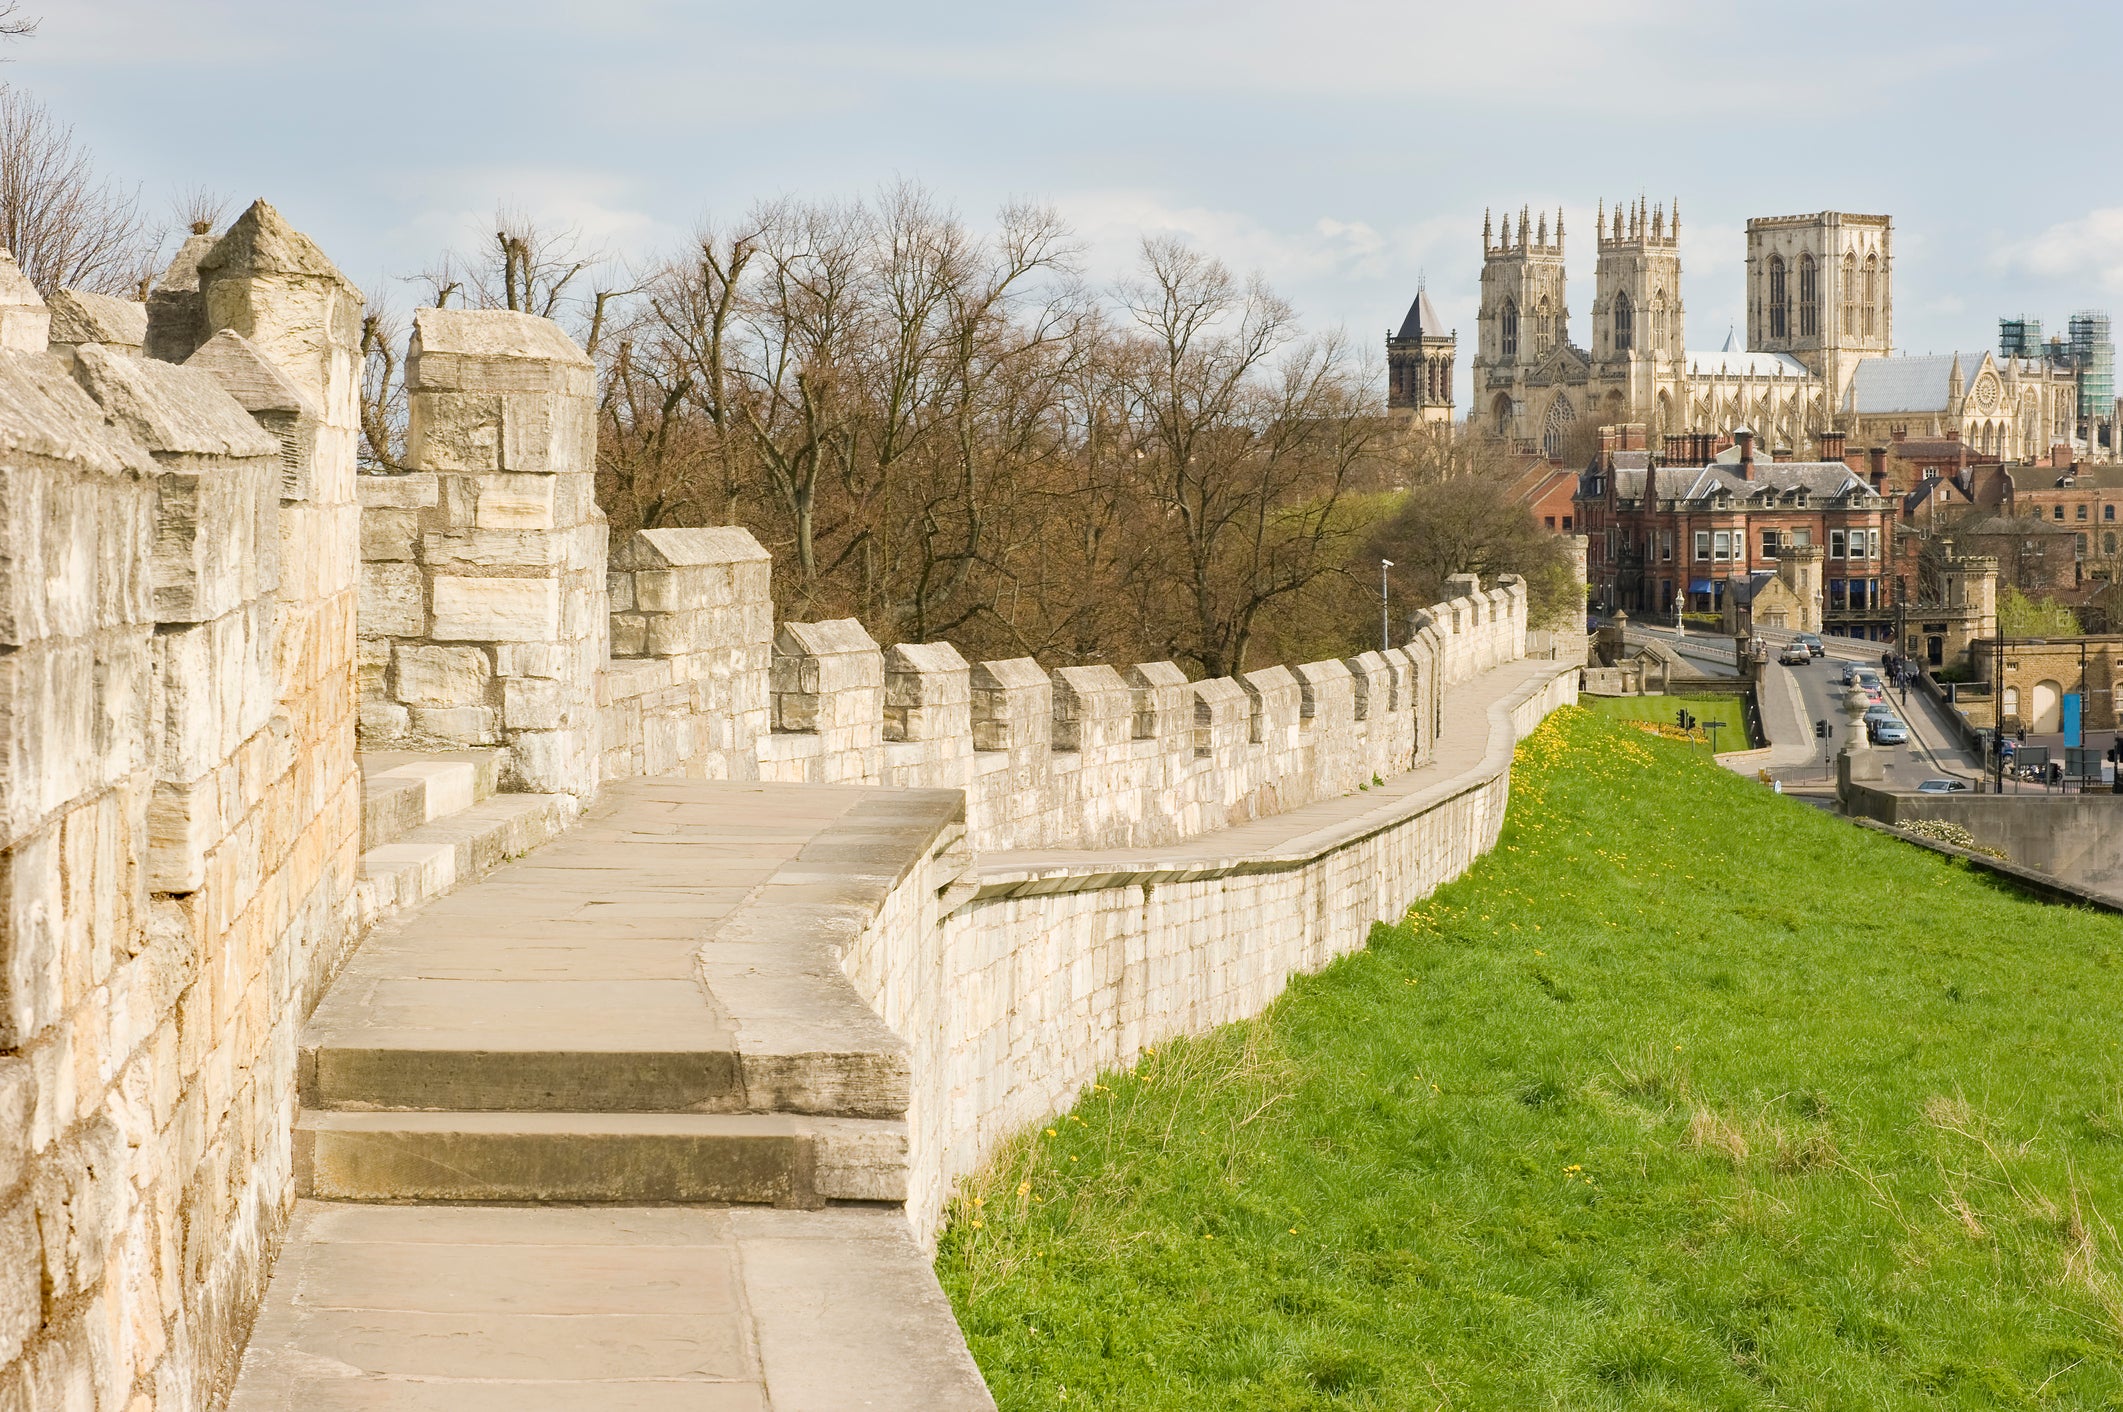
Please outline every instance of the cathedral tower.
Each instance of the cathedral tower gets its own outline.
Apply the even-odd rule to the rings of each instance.
[[[1823,378],[1832,408],[1840,408],[1858,362],[1866,357],[1889,355],[1892,350],[1891,217],[1826,211],[1807,215],[1749,219],[1747,226],[1747,279],[1748,345],[1751,350],[1789,353]]]
[[[1544,211],[1536,228],[1531,211],[1522,208],[1515,231],[1508,212],[1498,239],[1485,212],[1478,348],[1474,362],[1475,412],[1489,430],[1503,434],[1519,434],[1515,424],[1519,410],[1509,388],[1556,345],[1567,342],[1563,224],[1559,210],[1552,238]]]
[[[1625,208],[1619,204],[1609,219],[1602,202],[1596,222],[1599,226],[1592,356],[1596,368],[1620,372],[1624,365],[1647,364],[1658,368],[1680,358],[1685,347],[1677,202],[1670,224],[1663,207],[1648,207],[1641,199]]]
[[[1389,374],[1389,409],[1408,413],[1414,423],[1450,426],[1453,419],[1453,383],[1456,354],[1456,331],[1446,330],[1420,282],[1419,290],[1397,334],[1388,334],[1387,347]]]

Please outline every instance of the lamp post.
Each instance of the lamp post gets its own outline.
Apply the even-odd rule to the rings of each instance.
[[[1382,653],[1390,650],[1390,602],[1387,572],[1394,565],[1394,561],[1381,558],[1381,649]]]

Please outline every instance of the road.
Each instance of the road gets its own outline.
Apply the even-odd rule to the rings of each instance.
[[[1892,788],[1912,788],[1923,779],[1949,775],[1974,782],[1980,775],[1980,760],[1962,747],[1939,706],[1918,689],[1893,689],[1886,699],[1910,730],[1907,745],[1874,747],[1882,754],[1885,783]],[[1844,745],[1847,722],[1842,705],[1841,666],[1852,661],[1877,669],[1884,644],[1823,636],[1828,655],[1807,665],[1788,667],[1800,689],[1809,722],[1827,720],[1834,730],[1830,739],[1818,741],[1811,763],[1774,770],[1775,775],[1789,784],[1818,783],[1833,777],[1833,753]],[[1631,638],[1655,638],[1675,648],[1686,659],[1710,674],[1736,675],[1731,638],[1707,634],[1687,634],[1677,640],[1670,630],[1630,625]],[[1773,653],[1791,634],[1764,631]]]

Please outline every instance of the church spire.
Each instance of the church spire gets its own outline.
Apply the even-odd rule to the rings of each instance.
[[[1540,215],[1536,243],[1537,248],[1545,248],[1548,244],[1548,226],[1545,210]]]
[[[1680,217],[1678,207],[1678,200],[1676,196],[1671,202],[1671,221],[1669,229],[1670,236],[1674,243],[1678,243],[1680,228]]]
[[[1502,224],[1500,249],[1508,250],[1512,244],[1512,219],[1507,209]]]
[[[1482,233],[1485,254],[1492,249],[1492,225],[1491,210],[1485,206],[1484,221]]]
[[[1519,247],[1522,251],[1527,248],[1532,229],[1529,206],[1522,206],[1519,224]]]
[[[1562,254],[1564,239],[1564,216],[1563,209],[1559,203],[1555,228],[1555,246],[1558,254]]]

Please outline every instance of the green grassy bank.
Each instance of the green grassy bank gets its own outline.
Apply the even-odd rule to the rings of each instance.
[[[1694,696],[1586,697],[1583,702],[1584,708],[1600,719],[1619,722],[1644,721],[1670,726],[1674,724],[1676,708],[1684,707],[1698,719],[1698,738],[1702,740],[1704,724],[1714,721],[1722,723],[1717,742],[1719,748],[1726,751],[1747,749],[1750,745],[1744,700],[1736,695],[1702,695]]]
[[[1697,751],[1570,709],[1520,747],[1510,815],[1497,850],[1361,953],[1299,983],[1260,1019],[1164,1048],[1084,1095],[1075,1110],[1013,1146],[965,1192],[942,1243],[937,1267],[1002,1408],[2082,1408],[2123,1406],[2123,920],[2035,904],[1932,854],[1860,831],[1715,768]]]

